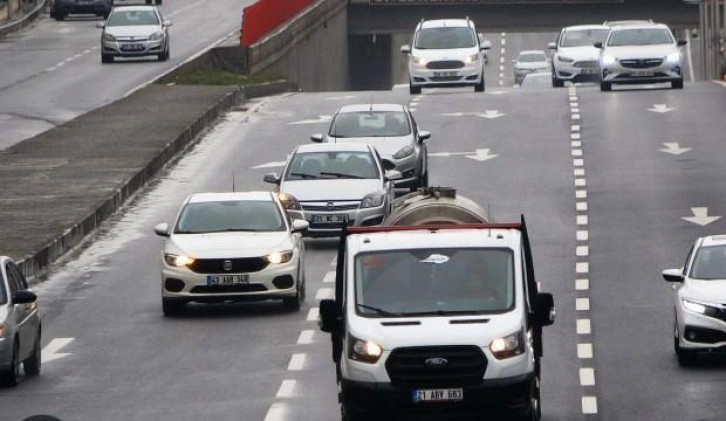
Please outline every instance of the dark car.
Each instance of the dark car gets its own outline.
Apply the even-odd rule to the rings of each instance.
[[[108,17],[114,4],[114,0],[50,0],[50,16],[59,21],[63,21],[68,14],[94,14],[98,16],[102,16],[104,19]]]

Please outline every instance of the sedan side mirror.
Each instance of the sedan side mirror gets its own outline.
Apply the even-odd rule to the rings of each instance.
[[[678,47],[687,45],[687,40],[678,40],[677,43]]]
[[[603,43],[599,41],[600,42],[597,42],[593,44],[595,48],[602,49],[603,47]]]
[[[484,40],[480,45],[480,49],[481,51],[485,51],[491,49],[491,42],[488,40]]]
[[[677,283],[681,283],[685,280],[681,269],[667,269],[662,272],[663,279],[667,282]]]
[[[159,223],[161,224],[157,224],[154,228],[154,232],[158,235],[164,237],[169,237],[169,234],[170,235],[168,230],[169,228],[167,223]]]
[[[105,22],[96,22],[96,28],[101,29],[105,28],[106,25]]]
[[[396,167],[395,163],[385,158],[381,160],[383,168],[387,171],[395,169]]]
[[[322,143],[323,141],[323,136],[321,133],[317,133],[312,135],[311,136],[310,138],[313,142],[318,143]]]
[[[276,173],[268,173],[263,176],[263,181],[268,183],[275,184],[279,184],[281,179],[280,180],[280,176]]]
[[[402,179],[403,177],[402,173],[400,171],[391,169],[393,170],[388,170],[385,175],[386,180],[389,181],[393,181]]]
[[[170,20],[164,20],[163,25],[165,27],[169,27],[173,25],[173,22]]]
[[[411,47],[408,45],[402,45],[400,48],[400,52],[404,54],[410,54],[411,52]]]
[[[320,300],[319,309],[319,319],[318,321],[320,329],[324,332],[330,333],[336,330],[340,321],[340,317],[335,300],[329,299]]]
[[[557,48],[556,43],[554,42],[550,42],[547,44],[547,48],[551,50],[556,50]]]
[[[306,231],[309,227],[309,222],[305,220],[301,219],[294,219],[292,222],[292,231],[295,233],[300,233]]]
[[[547,326],[552,325],[555,321],[556,311],[555,309],[553,295],[550,293],[537,293],[536,297],[534,313],[534,323],[540,326]]]
[[[20,290],[15,292],[13,296],[13,304],[27,304],[35,302],[37,299],[37,295],[33,292],[29,290]]]
[[[419,141],[421,141],[429,139],[431,136],[431,132],[427,131],[419,131]]]

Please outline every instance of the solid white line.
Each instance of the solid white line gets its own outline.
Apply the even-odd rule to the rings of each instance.
[[[314,308],[310,308],[310,309],[307,316],[307,321],[316,321],[318,320],[319,312],[319,308],[317,307],[312,307]]]
[[[583,257],[585,257],[589,255],[589,247],[587,246],[577,246],[576,249],[576,256]]]
[[[582,396],[582,410],[583,414],[598,414],[597,405],[597,398],[594,396]]]
[[[589,335],[591,332],[591,324],[589,319],[578,319],[576,322],[576,328],[577,334],[582,335]]]
[[[313,330],[303,330],[300,334],[296,344],[301,345],[310,344],[313,342],[313,338],[315,331]]]
[[[576,282],[576,290],[581,291],[585,291],[589,290],[589,279],[577,279]]]
[[[574,149],[571,151],[571,155],[576,157],[581,156],[583,155],[583,151],[580,149]]]
[[[296,353],[298,354],[293,354],[287,368],[290,371],[300,371],[304,365],[306,360],[306,354]]]
[[[576,218],[577,225],[588,225],[588,219],[587,215],[578,215]]]
[[[593,356],[593,348],[591,343],[583,343],[577,345],[577,352],[578,358],[585,359],[591,359]]]
[[[586,230],[578,230],[576,233],[576,240],[579,241],[588,241],[589,237],[589,232]]]
[[[575,179],[575,186],[578,187],[582,187],[586,186],[586,179],[582,178],[579,178]]]
[[[581,148],[582,146],[582,142],[580,141],[572,141],[571,143],[571,147],[574,148]]]
[[[580,212],[586,212],[588,208],[587,206],[587,202],[577,202],[576,205],[576,210]]]
[[[686,49],[686,53],[688,62],[689,70],[689,78],[691,82],[695,82],[695,77],[693,69],[693,63],[691,45],[691,40],[690,31],[686,30],[686,42],[687,40]]]
[[[579,311],[586,311],[590,310],[590,303],[589,298],[580,298],[576,299],[576,310]]]
[[[581,134],[579,133],[571,133],[571,139],[576,140],[581,139]]]
[[[573,170],[574,176],[579,177],[583,177],[585,176],[585,172],[584,168],[576,168]],[[573,143],[575,143],[574,141]],[[577,143],[579,143],[578,141]]]
[[[580,381],[581,386],[594,386],[595,382],[594,369],[592,368],[581,368],[579,373]]]
[[[41,362],[47,362],[64,357],[70,355],[70,353],[59,353],[58,351],[73,342],[74,338],[70,337],[68,338],[55,338],[50,341],[41,351]]]
[[[587,262],[577,262],[576,265],[576,273],[579,274],[587,274],[589,271],[589,263]]]
[[[278,402],[274,402],[268,410],[268,411],[263,421],[285,421],[287,413],[286,415],[287,410],[284,404]]]
[[[331,299],[334,297],[334,290],[331,288],[322,288],[317,291],[315,298],[316,300]]]
[[[330,271],[326,273],[323,278],[323,283],[333,283],[335,282],[336,272],[334,271]]]
[[[294,396],[294,391],[296,384],[296,380],[292,379],[287,379],[282,381],[281,385],[276,395],[276,398],[289,398]]]
[[[573,166],[577,167],[581,167],[584,166],[584,160],[582,159],[574,159],[573,162]]]

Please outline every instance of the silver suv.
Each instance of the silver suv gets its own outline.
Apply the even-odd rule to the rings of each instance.
[[[683,89],[683,55],[680,48],[686,44],[686,40],[676,40],[667,25],[654,23],[643,23],[618,26],[612,26],[605,42],[595,42],[595,47],[601,49],[599,61],[601,91],[610,91],[613,84],[630,84],[670,82],[673,89]]]

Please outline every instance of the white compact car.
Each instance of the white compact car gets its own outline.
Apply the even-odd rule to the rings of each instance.
[[[549,43],[548,48],[554,51],[551,67],[552,71],[552,87],[562,87],[566,81],[574,83],[587,81],[598,82],[600,77],[599,72],[599,60],[600,50],[594,46],[595,43],[604,41],[609,31],[609,27],[602,25],[580,25],[562,28],[556,42]]]
[[[726,351],[726,235],[714,235],[697,239],[691,249],[685,263],[685,268],[664,270],[663,275],[665,280],[674,284],[675,296],[674,347],[680,365],[689,365],[697,359],[698,352]]]
[[[595,43],[595,47],[601,49],[599,61],[600,73],[600,85],[602,91],[610,91],[613,84],[634,84],[670,82],[673,89],[682,89],[684,68],[683,55],[680,48],[686,44],[686,40],[676,40],[667,25],[652,23],[632,24],[610,27],[610,31],[605,41]]]
[[[161,259],[162,302],[164,315],[177,315],[188,302],[217,302],[274,299],[281,299],[288,310],[298,310],[305,297],[304,244],[300,234],[308,228],[307,221],[288,218],[286,208],[297,201],[292,197],[280,198],[277,194],[268,192],[237,192],[233,193],[200,193],[190,195],[184,202],[173,225],[162,223],[155,227],[155,233],[165,238]]]
[[[483,40],[482,36],[477,34],[474,23],[467,18],[463,19],[422,20],[417,26],[414,33],[412,45],[404,45],[400,48],[402,53],[409,55],[409,76],[410,93],[415,94],[420,93],[422,87],[450,86],[474,86],[477,93],[485,90],[484,67],[486,56],[486,51],[491,48],[491,43]]]

